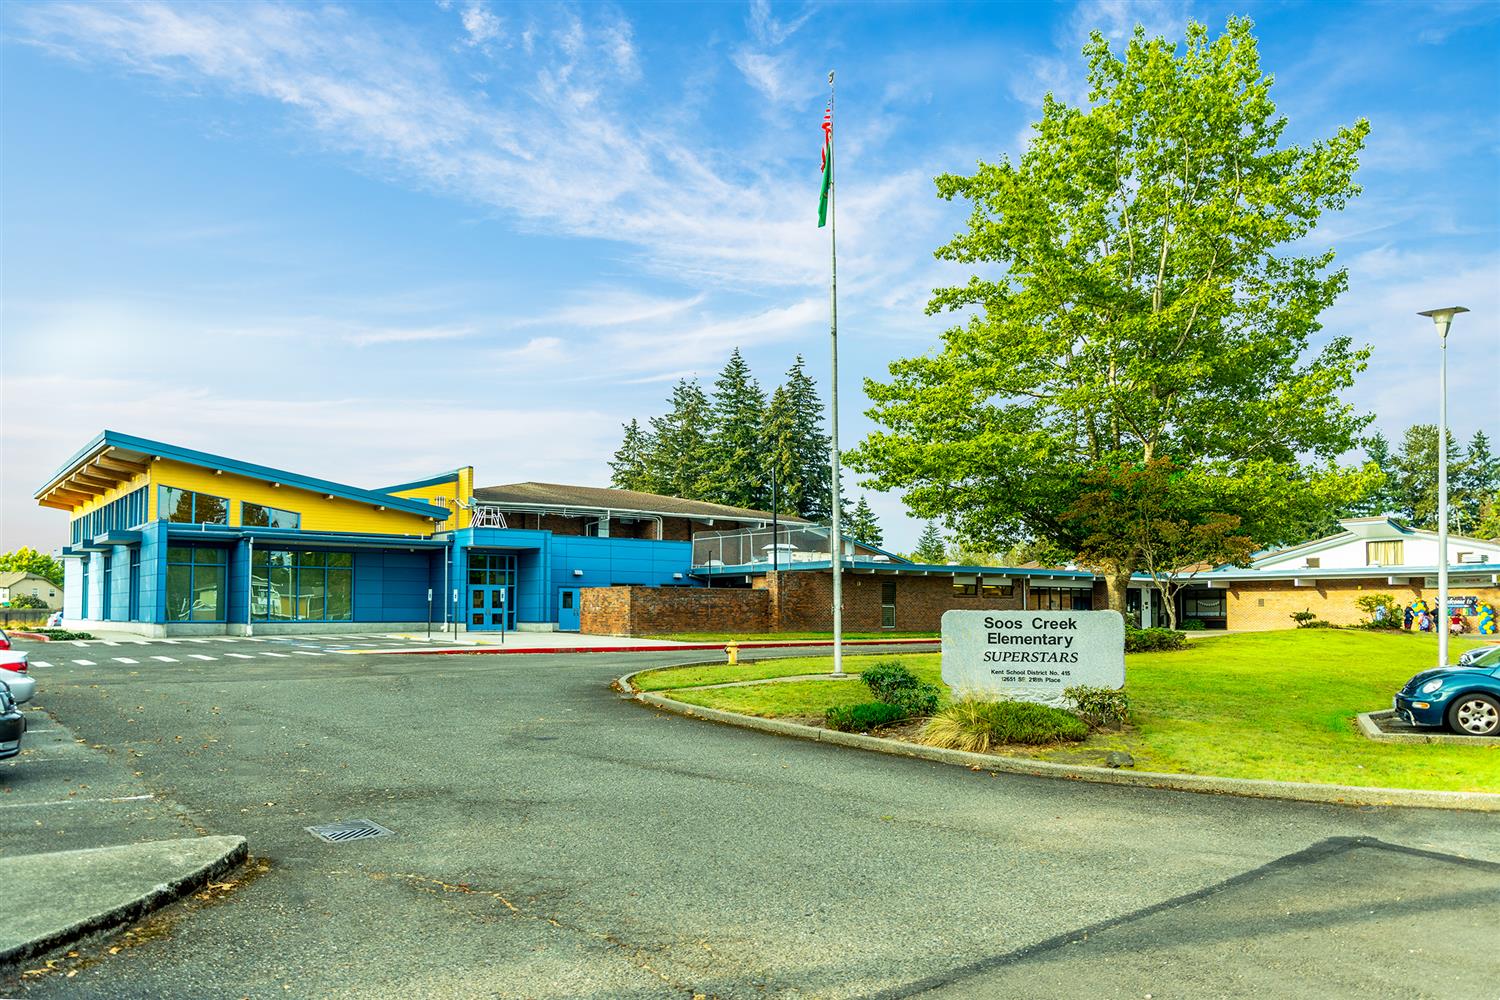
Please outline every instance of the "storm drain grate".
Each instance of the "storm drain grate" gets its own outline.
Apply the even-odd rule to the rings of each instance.
[[[315,826],[310,826],[305,829],[326,843],[340,844],[352,841],[395,835],[392,831],[371,821],[362,819],[345,821]]]

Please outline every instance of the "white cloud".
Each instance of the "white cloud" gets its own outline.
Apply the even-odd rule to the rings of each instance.
[[[460,15],[460,20],[467,34],[466,44],[472,47],[481,47],[499,38],[503,28],[503,22],[484,5],[480,3],[471,3],[464,8]]]
[[[752,0],[747,23],[753,35],[761,44],[773,46],[781,44],[799,29],[815,13],[815,9],[810,5],[805,6],[802,11],[789,21],[778,20],[772,13],[769,0]]]

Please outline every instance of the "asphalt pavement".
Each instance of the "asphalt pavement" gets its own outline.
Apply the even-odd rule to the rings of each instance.
[[[1006,776],[774,737],[651,711],[609,690],[610,679],[647,664],[692,661],[702,653],[515,656],[356,656],[298,640],[318,656],[220,655],[255,647],[287,653],[296,643],[151,643],[109,656],[33,646],[42,704],[97,752],[124,756],[153,801],[204,833],[246,836],[252,874],[234,889],[173,905],[132,930],[90,941],[43,973],[0,983],[0,994],[90,997],[692,997],[1027,996],[1044,975],[1068,996],[1267,996],[1267,964],[1242,957],[1271,951],[1303,996],[1494,995],[1499,974],[1488,929],[1500,926],[1500,829],[1488,814],[1296,804]],[[1411,934],[1428,925],[1451,937],[1442,979],[1411,956]],[[368,818],[392,835],[334,844],[316,839],[305,826]],[[2,774],[7,787],[27,780],[17,768]]]

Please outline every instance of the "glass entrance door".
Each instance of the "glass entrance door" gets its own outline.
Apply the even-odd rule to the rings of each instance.
[[[471,630],[497,631],[515,629],[515,557],[509,554],[474,552],[469,553],[469,596],[467,606],[467,627]]]

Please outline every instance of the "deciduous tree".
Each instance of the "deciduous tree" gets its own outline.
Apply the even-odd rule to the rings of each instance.
[[[917,517],[948,516],[965,538],[997,547],[1029,537],[1078,553],[1089,534],[1062,516],[1088,491],[1090,474],[1164,457],[1223,483],[1215,492],[1261,545],[1294,540],[1338,498],[1352,502],[1371,487],[1371,475],[1334,466],[1368,421],[1340,399],[1369,354],[1340,336],[1313,350],[1320,316],[1347,284],[1331,252],[1298,253],[1324,211],[1340,209],[1358,190],[1352,179],[1368,128],[1364,120],[1304,146],[1286,143],[1248,19],[1232,18],[1219,38],[1193,23],[1182,46],[1137,32],[1120,55],[1096,32],[1086,49],[1090,106],[1075,109],[1050,96],[1022,157],[936,180],[940,197],[972,202],[971,223],[937,254],[977,269],[967,284],[936,291],[928,311],[973,310],[968,321],[944,333],[941,351],[892,363],[890,382],[866,382],[879,430],[849,457],[873,488],[900,489]],[[1143,555],[1126,547],[1092,566],[1106,577],[1110,606],[1123,609],[1126,586]]]
[[[64,570],[62,564],[51,556],[25,546],[11,552],[0,554],[0,571],[21,571],[41,576],[57,586],[62,586],[64,578]]]

